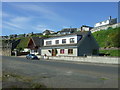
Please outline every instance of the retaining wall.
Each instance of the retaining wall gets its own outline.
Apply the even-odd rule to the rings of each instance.
[[[80,57],[75,57],[61,56],[56,56],[52,57],[54,56],[50,56],[45,59],[48,59],[59,60],[72,61],[86,62],[93,63],[98,63],[111,64],[120,64],[118,61],[120,58],[114,57],[106,57],[94,56]]]

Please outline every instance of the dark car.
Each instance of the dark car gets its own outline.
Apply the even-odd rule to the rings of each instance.
[[[38,57],[34,54],[30,54],[26,55],[27,60],[28,59],[32,59],[30,60],[34,59],[38,59]]]

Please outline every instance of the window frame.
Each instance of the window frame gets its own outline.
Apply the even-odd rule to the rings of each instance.
[[[64,54],[65,52],[65,50],[64,49],[60,49],[60,54]]]
[[[73,49],[68,49],[68,54],[73,54]]]
[[[66,39],[62,39],[62,44],[65,44],[66,43]],[[63,41],[64,41],[64,42],[63,43]]]
[[[69,42],[70,40],[70,43],[75,43],[75,38],[70,38]]]
[[[59,40],[55,40],[55,44],[59,44]]]
[[[52,45],[52,41],[46,41],[46,45]],[[48,42],[49,42],[49,43],[48,44]]]

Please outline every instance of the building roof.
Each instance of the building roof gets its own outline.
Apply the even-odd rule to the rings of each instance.
[[[66,34],[62,35],[55,36],[48,38],[45,39],[49,39],[53,38],[66,36],[73,35],[79,35],[84,36],[89,33],[91,32],[89,31],[85,31],[83,32],[77,32],[70,34],[64,35]]]
[[[76,28],[65,28],[60,31],[61,32],[70,32],[78,29]]]
[[[35,46],[42,46],[43,44],[43,38],[41,37],[31,37],[32,40]]]

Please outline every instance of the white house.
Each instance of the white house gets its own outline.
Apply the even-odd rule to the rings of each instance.
[[[108,20],[103,21],[95,24],[94,27],[98,27],[106,25],[110,25],[118,23],[117,22],[117,18],[111,18],[111,15]]]
[[[96,41],[90,32],[78,32],[80,33],[75,34],[77,33],[73,34],[65,35],[53,37],[44,39],[44,44],[42,48],[41,46],[41,55],[45,55],[46,54],[48,56],[76,56],[91,55],[98,55],[99,47]]]
[[[90,31],[93,27],[88,26],[84,25],[82,25],[79,30],[80,31]]]

